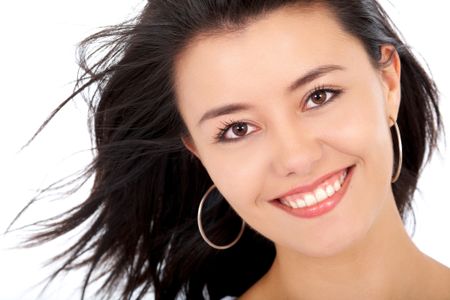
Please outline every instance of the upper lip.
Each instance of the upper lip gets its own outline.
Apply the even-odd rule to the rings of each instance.
[[[311,183],[309,184],[297,187],[277,197],[276,199],[279,199],[291,195],[300,193],[313,192],[318,186],[331,177],[339,173],[345,171],[343,170],[350,168],[348,167],[344,168],[342,168],[336,171],[333,171],[322,176]]]

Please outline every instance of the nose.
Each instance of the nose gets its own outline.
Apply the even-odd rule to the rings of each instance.
[[[272,134],[274,135],[272,149],[273,149],[272,164],[274,171],[277,175],[282,177],[294,175],[301,176],[310,174],[319,160],[320,160],[323,154],[323,145],[320,138],[320,134],[297,123],[294,127],[291,123],[284,126],[279,126]]]

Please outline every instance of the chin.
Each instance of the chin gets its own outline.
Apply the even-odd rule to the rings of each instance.
[[[359,225],[354,222],[348,225],[348,223],[339,230],[335,227],[330,231],[320,233],[312,235],[305,239],[300,239],[293,243],[286,243],[281,247],[276,248],[283,248],[284,251],[295,252],[303,256],[317,258],[329,258],[341,256],[354,252],[363,245],[363,241],[367,238],[370,231],[370,224],[364,223],[359,223]]]

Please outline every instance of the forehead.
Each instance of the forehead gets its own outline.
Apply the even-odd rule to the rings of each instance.
[[[210,104],[215,101],[240,101],[250,98],[266,97],[271,94],[279,96],[290,82],[304,72],[320,65],[331,64],[353,65],[358,63],[358,59],[368,60],[363,47],[358,40],[343,30],[333,14],[324,7],[318,6],[309,7],[286,7],[273,11],[250,23],[241,30],[212,35],[199,36],[180,54],[175,63],[175,77],[177,98],[183,111],[183,103],[188,101],[190,107]]]

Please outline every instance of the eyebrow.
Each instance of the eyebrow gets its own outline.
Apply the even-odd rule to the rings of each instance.
[[[291,93],[295,90],[307,84],[324,75],[333,71],[339,70],[343,71],[345,68],[339,65],[324,65],[315,68],[309,71],[297,79],[287,87],[287,92]],[[197,126],[200,126],[204,121],[215,118],[220,116],[234,113],[242,111],[251,109],[253,106],[249,104],[241,103],[232,103],[216,108],[210,110],[205,113],[200,119]]]

